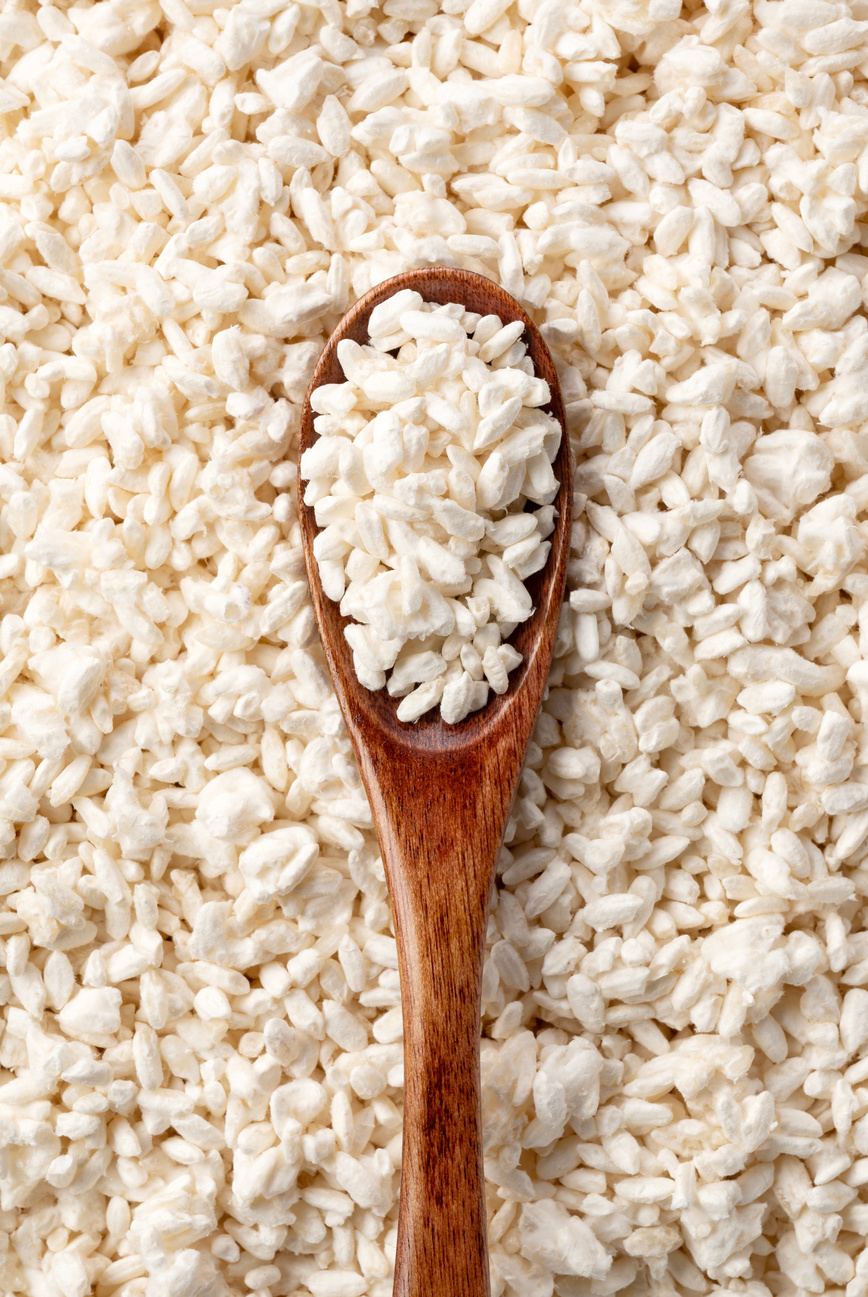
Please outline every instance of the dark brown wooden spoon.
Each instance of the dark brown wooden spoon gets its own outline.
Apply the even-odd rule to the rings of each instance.
[[[413,725],[396,720],[397,701],[384,690],[370,692],[358,682],[338,605],[323,595],[312,547],[317,531],[313,508],[303,504],[304,484],[299,480],[299,507],[309,582],[324,651],[371,806],[383,857],[394,912],[403,1005],[405,1085],[401,1192],[394,1297],[486,1297],[490,1293],[482,1158],[479,1047],[482,966],[488,911],[501,841],[546,682],[563,597],[570,535],[571,468],[563,405],[554,365],[538,330],[517,301],[495,283],[468,271],[436,266],[407,272],[381,283],[362,297],[342,319],[319,358],[303,408],[298,457],[317,440],[309,396],[320,385],[345,381],[336,346],[345,337],[364,345],[372,308],[404,288],[416,289],[426,301],[462,304],[467,310],[525,322],[524,341],[537,373],[552,389],[548,410],[565,428],[554,469],[560,484],[557,521],[547,565],[527,583],[536,611],[510,638],[524,659],[510,677],[509,690],[453,727],[442,722],[436,709]]]

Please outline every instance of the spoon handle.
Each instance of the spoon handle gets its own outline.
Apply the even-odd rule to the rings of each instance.
[[[482,1156],[479,1048],[482,964],[488,911],[498,851],[515,777],[500,785],[476,771],[454,770],[449,781],[435,777],[423,757],[417,766],[418,782],[407,788],[408,797],[390,798],[390,809],[374,804],[395,915],[403,1005],[405,1086],[401,1192],[394,1297],[487,1297],[490,1291]]]

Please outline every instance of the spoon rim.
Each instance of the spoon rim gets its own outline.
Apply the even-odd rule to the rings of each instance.
[[[454,751],[491,740],[494,733],[509,723],[529,683],[539,672],[541,654],[546,657],[539,690],[540,700],[549,668],[565,587],[571,523],[572,487],[571,452],[561,391],[554,362],[537,326],[522,305],[497,282],[471,271],[445,266],[427,266],[407,271],[380,282],[358,299],[339,321],[318,358],[304,398],[299,433],[297,478],[298,506],[305,562],[320,639],[345,719],[358,725],[366,718],[400,748]],[[537,375],[546,378],[552,396],[543,408],[559,422],[563,434],[552,466],[560,484],[554,501],[556,516],[549,555],[542,569],[523,582],[534,598],[534,612],[505,640],[522,652],[522,662],[509,673],[508,689],[502,695],[491,694],[483,707],[452,726],[442,719],[438,703],[416,721],[399,722],[396,713],[402,699],[389,696],[386,686],[373,692],[359,682],[343,628],[352,622],[323,591],[312,546],[318,531],[313,506],[304,504],[305,479],[301,471],[302,454],[320,438],[313,426],[312,393],[325,383],[346,381],[336,353],[339,341],[356,334],[355,341],[368,342],[367,322],[375,306],[407,288],[420,292],[424,301],[456,302],[471,311],[467,296],[488,300],[488,313],[498,315],[504,324],[520,319],[526,327],[522,336]],[[432,293],[447,293],[438,300]]]

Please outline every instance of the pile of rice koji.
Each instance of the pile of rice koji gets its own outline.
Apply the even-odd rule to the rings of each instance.
[[[522,654],[505,640],[534,613],[533,597],[522,583],[547,564],[559,485],[552,467],[564,434],[558,420],[541,408],[551,402],[550,385],[536,374],[523,339],[525,324],[465,310],[458,301],[439,305],[406,288],[383,300],[369,315],[367,345],[343,337],[335,346],[344,381],[320,385],[310,394],[316,440],[300,457],[305,500],[320,527],[311,545],[323,591],[352,621],[344,628],[358,680],[369,691],[384,688],[402,700],[395,711],[399,722],[413,722],[436,706],[444,723],[454,725],[508,689],[510,672],[522,662]]]
[[[868,505],[868,4],[863,0],[383,0],[107,0],[0,6],[0,974],[0,1292],[34,1297],[389,1297],[396,1236],[402,1089],[400,997],[387,893],[371,818],[319,648],[304,570],[294,487],[300,405],[319,351],[342,313],[373,284],[416,265],[459,265],[499,281],[538,322],[559,369],[577,467],[570,580],[549,688],[508,828],[490,923],[483,991],[484,1131],[493,1297],[868,1296],[868,577],[865,510]]]

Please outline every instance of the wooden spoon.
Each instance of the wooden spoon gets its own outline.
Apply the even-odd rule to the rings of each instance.
[[[552,389],[548,410],[565,430],[554,467],[560,486],[556,502],[558,516],[547,565],[528,582],[536,613],[510,637],[524,661],[510,676],[509,690],[455,726],[445,725],[436,709],[412,725],[396,720],[397,701],[384,690],[370,692],[358,682],[338,605],[324,596],[312,547],[317,531],[313,508],[303,504],[304,483],[299,479],[299,507],[306,564],[322,644],[373,812],[394,912],[403,1008],[405,1081],[402,1171],[394,1297],[486,1297],[490,1293],[482,1158],[479,1047],[482,966],[488,911],[500,846],[547,677],[563,597],[570,532],[571,481],[569,445],[562,401],[553,361],[534,324],[516,300],[495,283],[468,271],[437,266],[403,273],[372,288],[345,315],[327,343],[314,372],[302,412],[298,457],[317,440],[309,396],[320,385],[345,381],[336,346],[345,337],[364,345],[372,309],[402,288],[416,289],[427,302],[460,303],[470,311],[525,322],[523,338],[537,373]]]

